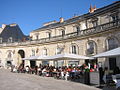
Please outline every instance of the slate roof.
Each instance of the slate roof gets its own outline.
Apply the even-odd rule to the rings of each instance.
[[[33,30],[33,32],[41,30],[49,29],[58,27],[62,26],[76,22],[80,20],[83,20],[89,18],[94,17],[94,15],[99,15],[105,12],[109,11],[113,9],[116,8],[120,7],[120,0],[118,1],[117,1],[109,5],[103,7],[96,10],[95,11],[94,13],[87,13],[80,16],[77,16],[64,21],[63,23],[58,22],[56,23],[45,26],[42,27],[35,30]],[[114,8],[113,8],[113,7],[114,7]]]
[[[20,41],[25,37],[26,37],[23,33],[20,28],[17,24],[13,25],[12,26],[10,25],[6,25],[6,26],[1,33],[0,36],[2,38],[3,42],[8,42],[8,40],[11,36],[14,42],[15,41]]]

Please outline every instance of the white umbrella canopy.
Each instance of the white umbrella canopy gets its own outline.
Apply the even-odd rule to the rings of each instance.
[[[73,54],[56,54],[58,55],[48,56],[41,58],[42,60],[74,60],[87,59],[95,59],[90,57],[84,56]],[[39,59],[40,59],[40,58],[36,58]]]
[[[37,56],[32,56],[30,57],[21,59],[24,60],[35,60],[39,57]]]
[[[22,58],[22,60],[42,60],[43,61],[47,59],[45,58],[49,56],[45,56],[43,55],[41,56],[33,56],[26,58]]]
[[[114,49],[101,53],[94,56],[93,57],[93,58],[97,58],[98,56],[98,58],[107,57],[111,57],[120,56],[120,47]]]

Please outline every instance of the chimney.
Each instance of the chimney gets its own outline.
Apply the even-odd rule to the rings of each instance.
[[[6,24],[2,24],[2,28],[3,30],[6,26]]]
[[[92,7],[92,5],[90,5],[89,12],[92,13],[96,10],[96,6]]]
[[[63,23],[64,22],[64,18],[62,17],[60,17],[60,23]]]
[[[96,4],[94,7],[94,12],[96,9]]]
[[[18,25],[16,23],[12,23],[11,25],[10,23],[10,27],[13,27]]]

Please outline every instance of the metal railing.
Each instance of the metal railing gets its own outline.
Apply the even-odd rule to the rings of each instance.
[[[44,38],[37,40],[31,40],[23,42],[19,42],[9,43],[4,43],[0,44],[1,48],[3,46],[18,46],[16,45],[20,46],[21,44],[21,46],[35,44],[48,43],[46,42],[58,41],[62,40],[69,39],[77,37],[82,37],[88,35],[94,34],[106,31],[112,30],[114,28],[119,28],[120,26],[120,19],[118,19],[118,20],[107,23],[100,25],[99,25],[95,27],[90,28],[83,30],[82,30],[79,32],[75,32],[67,34],[63,36],[62,35],[56,36],[54,36],[50,38]]]

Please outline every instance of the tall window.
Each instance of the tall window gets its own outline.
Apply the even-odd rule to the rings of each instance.
[[[47,49],[44,49],[43,51],[43,55],[47,56]]]
[[[108,50],[110,50],[118,47],[118,41],[114,38],[110,38],[106,41],[108,41]]]
[[[96,27],[98,24],[98,17],[97,19],[96,17],[92,19],[92,23],[93,27]]]
[[[51,36],[51,32],[47,32],[47,38],[49,38],[50,40]]]
[[[12,51],[9,50],[7,53],[7,60],[11,60],[12,58]]]
[[[77,34],[79,34],[80,30],[80,28],[81,27],[77,26],[76,27]]]
[[[37,41],[39,39],[39,35],[37,33],[36,38]]]
[[[87,54],[94,54],[95,52],[95,42],[91,41],[92,42],[88,42],[87,45]]]
[[[72,45],[72,54],[77,54],[77,47],[74,45]]]
[[[10,51],[8,54],[8,58],[12,58],[12,53]]]
[[[62,36],[66,35],[65,34],[65,30],[62,30]]]
[[[93,27],[95,27],[99,24],[98,23],[97,21],[92,21]]]
[[[32,50],[32,56],[35,56],[35,50]]]

